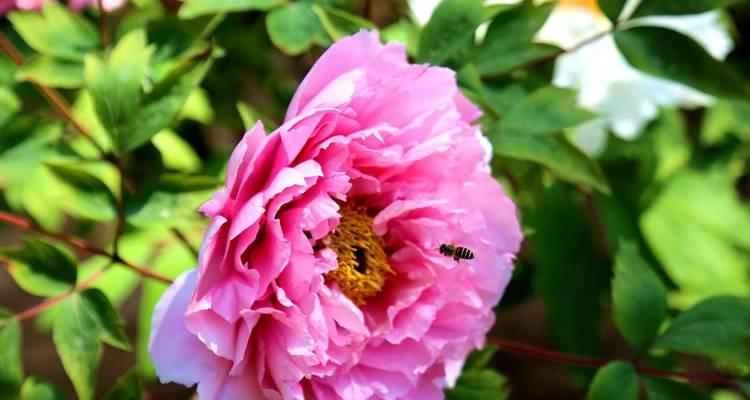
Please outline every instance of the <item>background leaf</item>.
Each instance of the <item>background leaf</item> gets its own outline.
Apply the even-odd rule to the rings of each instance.
[[[310,4],[303,2],[296,2],[279,8],[272,11],[266,16],[266,24],[269,36],[274,45],[287,54],[292,55],[297,55],[302,53],[309,49],[313,44],[326,45],[329,43],[325,30],[318,17],[313,10]]]
[[[0,398],[5,399],[12,399],[18,397],[23,377],[23,368],[21,354],[21,329],[20,325],[13,314],[0,308],[0,347],[3,351],[0,351]]]
[[[655,343],[656,347],[679,352],[704,356],[718,360],[741,365],[750,365],[750,300],[745,298],[724,296],[707,299],[676,317],[665,332]]]
[[[233,12],[253,10],[269,10],[286,2],[286,0],[186,0],[181,7],[178,14],[180,18],[189,19],[205,15],[226,12]]]
[[[445,0],[440,3],[434,11],[430,20],[423,29],[420,39],[417,59],[434,64],[445,64],[450,58],[461,58],[461,53],[466,51],[466,48],[471,46],[474,36],[474,31],[480,23],[483,17],[482,2],[478,0]]]
[[[28,239],[24,241],[24,247],[20,248],[3,250],[2,254],[17,261],[9,266],[9,271],[18,285],[28,292],[38,296],[51,296],[58,295],[73,288],[76,283],[77,273],[75,261],[71,253],[63,250],[57,246],[45,241],[34,239]]]
[[[617,361],[613,361],[598,370],[589,388],[586,398],[588,400],[638,400],[638,378],[633,367],[628,363]]]
[[[636,8],[632,15],[633,18],[651,15],[673,15],[696,14],[706,12],[711,10],[718,9],[741,2],[741,0],[689,0],[675,1],[653,0],[642,0]]]
[[[666,289],[652,269],[640,256],[637,247],[632,244],[625,242],[620,244],[615,263],[615,273],[612,285],[613,309],[613,318],[618,329],[633,347],[640,352],[645,351],[655,337],[662,323],[667,315]]]
[[[651,75],[685,84],[708,94],[730,98],[749,98],[750,94],[747,83],[725,64],[712,58],[701,45],[690,38],[670,29],[647,26],[637,26],[623,31],[619,31],[614,34],[616,44],[629,63],[640,70]]]

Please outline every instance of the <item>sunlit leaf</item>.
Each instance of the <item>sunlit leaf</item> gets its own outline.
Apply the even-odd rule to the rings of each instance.
[[[474,400],[493,399],[502,400],[507,399],[509,391],[506,386],[507,382],[506,378],[498,372],[490,369],[481,369],[464,371],[459,378],[455,387],[446,390],[446,399],[451,400]]]
[[[269,36],[274,45],[287,54],[292,55],[297,55],[302,53],[309,49],[313,44],[322,45],[327,45],[329,41],[325,30],[318,17],[310,4],[303,2],[296,2],[276,9],[267,14],[266,21],[266,25]]]
[[[254,10],[269,10],[287,2],[287,0],[186,0],[180,8],[178,15],[180,18],[189,19],[204,15],[228,12],[236,12]]]
[[[50,87],[65,88],[79,88],[83,86],[84,80],[84,71],[83,64],[79,62],[73,62],[61,60],[48,56],[41,55],[27,60],[25,64],[19,68],[16,76],[19,80],[31,82]]]
[[[38,296],[54,296],[69,290],[76,284],[77,272],[75,261],[71,253],[47,242],[36,239],[26,239],[23,247],[3,250],[2,254],[16,261],[9,266],[9,271],[18,285],[28,292]]]
[[[64,395],[59,390],[49,383],[34,376],[27,378],[24,382],[21,389],[21,400],[65,400]]]

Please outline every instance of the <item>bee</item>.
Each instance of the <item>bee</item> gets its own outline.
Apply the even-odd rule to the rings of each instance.
[[[452,257],[455,261],[459,261],[461,259],[469,260],[474,258],[474,254],[469,248],[457,246],[453,244],[441,244],[439,250],[440,254],[445,256]]]

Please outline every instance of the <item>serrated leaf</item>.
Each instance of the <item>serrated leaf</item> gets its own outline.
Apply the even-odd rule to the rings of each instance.
[[[274,45],[288,55],[298,55],[309,49],[313,44],[326,45],[329,43],[325,30],[318,17],[313,10],[311,5],[307,3],[299,2],[286,5],[270,12],[266,17],[266,27],[270,38]]]
[[[667,315],[667,308],[666,289],[652,269],[641,257],[636,246],[623,241],[619,246],[615,262],[615,274],[612,282],[613,318],[618,329],[628,341],[637,351],[644,352],[656,336],[661,325]]]
[[[481,0],[445,0],[440,3],[434,11],[431,18],[422,31],[420,38],[418,50],[418,60],[435,64],[444,64],[453,59],[462,59],[461,54],[473,46],[474,34],[475,30],[481,22],[483,17],[483,8]]]
[[[335,41],[354,33],[362,29],[376,29],[376,25],[368,20],[336,8],[322,6],[315,4],[311,7],[318,17],[325,30],[334,42]]]
[[[136,371],[137,370],[132,370],[117,380],[115,385],[106,396],[104,400],[139,400],[143,399],[143,387]]]
[[[629,64],[648,74],[685,84],[708,94],[721,97],[747,99],[750,95],[747,83],[729,67],[725,64],[711,57],[702,46],[690,38],[670,29],[648,26],[638,26],[626,30],[615,32],[614,37],[617,45]]]
[[[490,24],[481,46],[477,50],[475,62],[479,71],[483,75],[498,75],[535,60],[550,56],[561,51],[552,45],[533,43],[533,38],[547,19],[554,6],[554,2],[537,6],[530,2],[523,3],[497,14]]]
[[[0,387],[0,398],[5,399],[10,399],[17,398],[23,378],[23,370],[21,354],[21,327],[13,314],[3,309],[0,309],[0,350]]]
[[[36,11],[20,12],[11,12],[8,17],[15,29],[28,45],[41,54],[58,57],[65,60],[76,61],[81,61],[87,53],[98,48],[100,44],[98,32],[95,27],[84,18],[72,12],[65,6],[58,4],[45,2],[41,13]]]
[[[97,177],[73,163],[48,163],[47,165],[51,172],[69,189],[68,196],[63,197],[61,201],[64,208],[73,215],[98,221],[110,221],[116,218],[117,201],[107,185]]]
[[[543,165],[548,168],[558,177],[568,182],[584,184],[606,194],[611,192],[599,165],[562,137],[518,134],[502,134],[492,130],[488,136],[492,144],[495,154],[511,158],[535,162]]]
[[[627,0],[599,0],[598,2],[601,9],[610,21],[614,23],[617,22],[618,18],[621,14]]]
[[[707,299],[676,317],[665,332],[655,343],[655,347],[684,353],[708,357],[717,360],[742,365],[750,365],[750,299],[727,296],[720,296]]]
[[[645,384],[645,388],[648,400],[672,400],[676,399],[683,400],[708,400],[712,398],[687,384],[665,379],[660,379],[649,377],[643,377],[642,379]]]
[[[507,381],[505,377],[498,372],[490,369],[482,369],[465,371],[459,378],[455,387],[446,390],[446,399],[451,400],[475,400],[492,399],[503,400],[507,398],[508,390],[506,387]]]
[[[577,107],[577,93],[571,90],[550,86],[546,86],[534,92],[519,103],[506,114],[495,129],[501,135],[506,134],[529,135],[543,135],[558,132],[565,128],[573,127],[592,119],[597,115]]]
[[[25,380],[21,389],[21,400],[65,400],[64,395],[59,390],[49,383],[41,379],[32,376]]]
[[[741,2],[741,0],[682,0],[678,1],[660,0],[641,0],[631,17],[634,18],[651,15],[674,15],[697,14],[726,7]]]
[[[180,8],[178,16],[183,19],[190,19],[205,15],[221,13],[236,12],[255,10],[266,11],[283,4],[288,0],[186,0]]]
[[[43,55],[39,55],[29,59],[19,68],[16,77],[18,80],[36,83],[41,85],[50,87],[74,89],[82,87],[84,83],[84,69],[82,63],[62,60],[52,57]]]
[[[212,193],[217,189],[220,182],[212,178],[207,177],[191,176],[176,174],[165,174],[151,190],[144,190],[140,196],[128,202],[128,222],[136,226],[147,226],[160,225],[175,226],[186,222],[193,221],[198,217],[197,208],[211,197]]]
[[[613,361],[598,370],[589,388],[586,398],[586,400],[638,400],[638,377],[632,365],[628,363],[619,361]]]
[[[10,266],[9,271],[18,285],[28,292],[38,296],[55,296],[69,290],[76,284],[77,272],[75,260],[70,252],[64,251],[58,247],[47,242],[35,239],[28,239],[24,241],[24,247],[15,249],[7,249],[2,251],[3,255],[10,257],[16,261]]]

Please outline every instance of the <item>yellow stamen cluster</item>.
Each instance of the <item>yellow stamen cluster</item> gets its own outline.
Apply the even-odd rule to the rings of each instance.
[[[344,203],[340,211],[341,215],[340,222],[336,230],[323,240],[323,243],[337,254],[338,268],[325,274],[326,280],[337,282],[339,287],[344,294],[357,305],[361,306],[365,304],[367,300],[380,292],[385,284],[388,277],[396,274],[388,263],[384,248],[384,240],[372,231],[372,218],[368,216],[364,209]]]
[[[597,14],[603,14],[600,8],[597,0],[560,0],[557,7],[575,7],[582,8]]]

